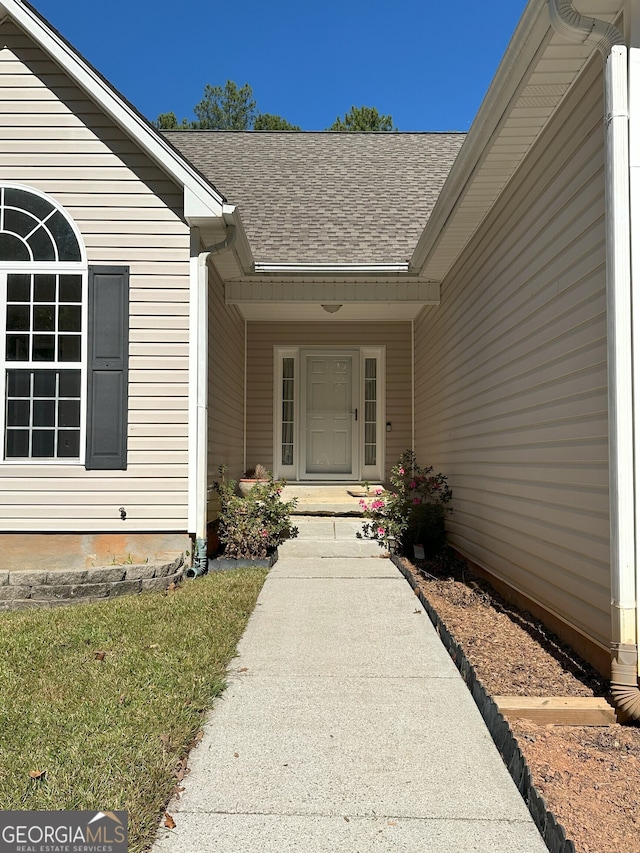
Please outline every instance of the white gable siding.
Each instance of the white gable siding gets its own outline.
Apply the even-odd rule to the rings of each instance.
[[[43,464],[24,465],[0,463],[0,516],[4,530],[115,530],[122,533],[134,530],[187,529],[188,337],[189,315],[189,228],[181,218],[182,193],[15,25],[8,21],[0,26],[0,178],[34,187],[58,200],[78,225],[86,245],[90,264],[129,265],[131,276],[128,471],[86,471],[78,465]],[[126,525],[119,519],[119,506],[127,507]]]
[[[416,391],[417,449],[421,459],[450,475],[455,511],[449,525],[451,541],[459,550],[599,645],[608,646],[610,625],[608,477],[602,75],[599,57],[579,80],[458,263],[443,282],[441,306],[424,310],[416,325]]]

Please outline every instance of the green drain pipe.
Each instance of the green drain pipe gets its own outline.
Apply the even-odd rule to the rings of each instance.
[[[188,579],[193,579],[204,575],[208,569],[207,544],[206,539],[198,538],[196,540],[193,563],[191,567],[186,570],[185,575]]]

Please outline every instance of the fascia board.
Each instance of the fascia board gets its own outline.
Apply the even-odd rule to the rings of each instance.
[[[190,200],[198,200],[201,209],[208,211],[208,216],[221,217],[224,198],[187,163],[83,58],[52,29],[36,11],[18,0],[0,0],[0,19],[8,15],[43,48],[62,69],[170,176],[179,184],[188,189]]]
[[[255,262],[239,209],[234,207],[231,213],[227,215],[227,210],[231,207],[225,204],[225,219],[233,223],[236,229],[236,238],[234,250],[239,262],[241,270],[246,274],[254,270]],[[230,220],[229,215],[232,217]]]
[[[547,0],[530,0],[485,97],[443,187],[426,226],[419,240],[410,262],[411,269],[422,270],[430,253],[436,244],[440,233],[449,220],[508,105],[528,68],[535,53],[533,34],[537,30],[538,42],[549,29],[548,16],[546,24],[541,24],[541,17],[547,14]]]

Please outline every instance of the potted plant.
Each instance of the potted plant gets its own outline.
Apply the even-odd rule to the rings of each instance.
[[[269,482],[270,473],[263,465],[258,464],[252,469],[248,469],[239,480],[239,486],[240,492],[244,495],[248,495],[257,483]]]
[[[276,558],[278,545],[287,539],[296,537],[299,531],[291,522],[290,516],[296,504],[295,498],[290,501],[282,501],[281,491],[287,483],[283,480],[275,480],[270,472],[266,478],[258,478],[246,495],[239,495],[236,490],[237,482],[226,478],[226,469],[223,465],[220,470],[221,478],[214,486],[219,496],[220,506],[218,529],[221,552],[219,557],[210,561],[210,567],[217,568],[239,567],[243,565],[272,565]]]

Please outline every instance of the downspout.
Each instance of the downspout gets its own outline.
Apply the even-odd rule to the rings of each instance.
[[[632,303],[631,274],[628,54],[622,33],[613,24],[580,15],[569,0],[548,0],[551,24],[559,35],[574,42],[591,43],[601,51],[604,61],[605,101],[605,187],[609,428],[612,630],[611,655],[611,693],[617,707],[627,719],[640,720],[640,690],[638,686],[638,653],[635,564],[636,555],[635,523]]]
[[[416,390],[415,386],[416,382],[415,369],[415,319],[412,317],[411,324],[411,399],[412,411],[411,416],[412,420],[411,427],[411,448],[414,454],[416,450],[415,441],[415,413],[416,405],[415,407]]]
[[[219,254],[233,247],[236,240],[236,225],[227,224],[225,239],[202,250],[198,255],[198,332],[199,340],[208,342],[206,346],[200,346],[198,354],[197,407],[197,485],[196,538],[193,563],[186,573],[187,578],[194,578],[202,575],[208,570],[207,543],[208,438],[208,358],[209,354],[208,339],[208,261],[211,255]],[[230,208],[231,215],[235,208]]]

